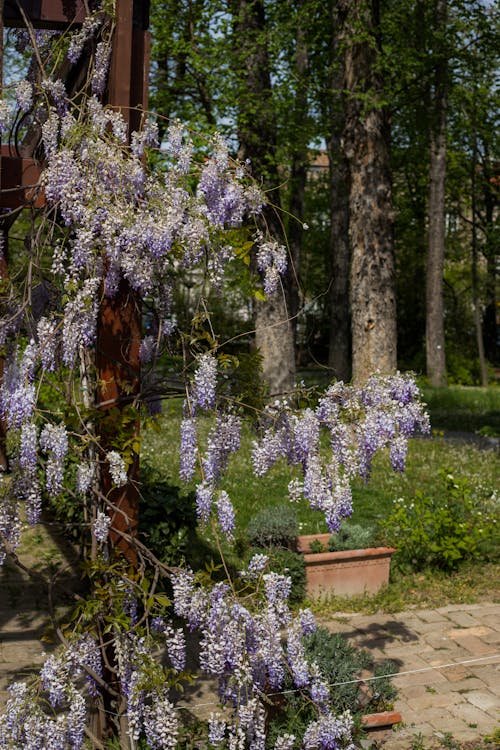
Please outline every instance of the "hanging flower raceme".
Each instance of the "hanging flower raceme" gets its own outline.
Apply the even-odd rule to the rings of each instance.
[[[259,606],[244,606],[227,583],[217,583],[209,590],[203,589],[188,570],[173,575],[174,610],[178,616],[186,620],[189,628],[200,632],[200,667],[218,680],[219,694],[223,706],[233,707],[232,714],[213,713],[209,723],[209,734],[214,745],[219,745],[225,737],[231,743],[240,741],[259,748],[265,737],[265,692],[277,692],[283,687],[286,674],[291,674],[294,687],[298,690],[307,690],[308,698],[318,707],[318,715],[334,719],[328,712],[329,692],[316,664],[307,662],[303,638],[315,630],[314,618],[309,610],[302,610],[295,618],[291,614],[287,604],[291,582],[289,578],[275,573],[263,573],[266,562],[265,556],[258,556],[250,561],[249,570],[242,576],[252,581],[259,577],[262,583]],[[338,747],[350,747],[352,720],[346,715],[338,720],[337,731]],[[334,727],[330,722],[318,727],[315,720],[307,729],[306,736],[310,738],[314,735],[327,744]]]
[[[296,479],[290,484],[292,500],[296,501],[301,491],[313,508],[323,511],[329,529],[333,532],[338,530],[341,520],[352,514],[352,499],[350,483],[354,476],[369,477],[374,456],[380,449],[389,448],[392,467],[398,471],[404,470],[408,439],[417,430],[425,432],[429,430],[428,418],[420,402],[418,389],[411,377],[398,374],[386,378],[374,376],[362,388],[336,383],[329,388],[314,410],[308,409],[299,415],[292,414],[288,405],[276,403],[269,408],[263,422],[261,439],[254,442],[252,458],[255,474],[264,475],[279,458],[286,458],[289,463],[299,465],[303,472],[303,482]],[[321,450],[320,433],[324,429],[330,436],[330,449]]]

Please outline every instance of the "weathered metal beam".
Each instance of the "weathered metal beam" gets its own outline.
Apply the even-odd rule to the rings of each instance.
[[[62,30],[66,29],[71,25],[80,25],[87,14],[83,0],[5,0],[3,15],[5,27],[19,28],[26,25],[22,14],[19,9],[19,5],[35,29],[47,29]]]
[[[98,374],[101,408],[107,409],[132,403],[140,388],[140,369],[139,350],[142,333],[140,301],[127,282],[122,280],[118,293],[112,299],[103,297],[99,312],[96,361]],[[149,17],[149,0],[116,0],[116,23],[113,42],[107,100],[108,104],[119,109],[128,125],[129,135],[140,126],[141,110],[147,108],[147,87],[149,52],[149,38],[147,28]],[[105,472],[102,490],[119,510],[113,514],[110,530],[110,541],[122,551],[131,564],[137,564],[137,555],[134,546],[123,540],[122,532],[134,536],[137,532],[139,512],[138,497],[139,462],[136,454],[133,465],[129,468],[127,485],[122,488],[113,488],[110,476]],[[116,444],[120,426],[116,425],[114,434],[103,435],[106,450]],[[138,421],[131,429],[132,434],[138,434],[139,426]]]
[[[0,154],[0,207],[15,209],[32,203],[37,209],[45,205],[45,196],[43,192],[38,186],[41,170],[39,163],[31,158],[24,158],[17,155],[11,147],[2,144]]]

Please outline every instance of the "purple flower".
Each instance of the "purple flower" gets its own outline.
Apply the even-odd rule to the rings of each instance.
[[[22,80],[17,84],[16,89],[16,97],[17,103],[20,109],[25,112],[29,112],[29,111],[33,105],[33,88],[31,83],[26,80]]]
[[[250,579],[255,579],[259,578],[262,573],[265,569],[269,561],[269,557],[264,554],[254,554],[249,562],[247,570],[244,575]]]
[[[192,394],[194,404],[204,409],[212,409],[215,405],[216,391],[217,359],[210,353],[204,353],[199,360],[199,365],[194,376],[194,382]]]
[[[116,451],[109,451],[106,455],[109,471],[113,482],[116,487],[124,486],[127,483],[128,479],[125,463],[120,454]]]
[[[214,746],[221,744],[224,740],[227,726],[226,720],[219,714],[215,714],[211,713],[208,722],[208,726],[209,730],[208,737],[209,742]]]
[[[284,735],[280,735],[276,740],[274,747],[274,750],[292,750],[296,739],[294,735],[286,733]]]
[[[143,724],[147,742],[149,746],[155,750],[174,750],[177,746],[179,730],[178,714],[173,705],[163,693],[154,691],[149,693],[151,703],[144,706],[143,715]]]
[[[82,53],[84,45],[88,39],[92,37],[92,36],[102,24],[102,18],[97,14],[87,16],[84,20],[81,28],[72,34],[67,54],[69,61],[74,64],[78,61]]]
[[[66,685],[69,678],[69,665],[60,658],[52,655],[48,657],[43,666],[40,673],[41,682],[44,690],[48,693],[50,703],[54,708],[62,703],[65,697]]]
[[[23,424],[21,431],[21,438],[19,463],[22,468],[32,471],[36,468],[37,460],[37,437],[38,431],[36,425],[30,422]]]
[[[91,83],[91,87],[92,93],[99,96],[103,94],[106,86],[111,52],[111,48],[109,44],[104,42],[100,42],[97,44],[94,62],[94,66]]]
[[[88,492],[92,485],[92,483],[95,477],[95,469],[93,465],[88,463],[83,463],[78,466],[76,474],[76,488],[78,493],[84,495]]]
[[[408,448],[408,440],[403,436],[398,436],[391,441],[390,448],[390,459],[392,467],[394,471],[403,472],[405,469],[406,460]]]
[[[38,346],[38,353],[44,369],[48,371],[53,371],[55,367],[57,345],[56,322],[43,316],[37,324]]]
[[[311,610],[308,608],[299,612],[299,621],[302,633],[305,636],[313,633],[316,629],[316,624],[314,616]]]
[[[224,491],[221,491],[215,504],[217,511],[219,525],[222,531],[229,539],[233,539],[233,533],[235,526],[235,516],[234,509],[228,494]]]
[[[42,450],[48,453],[46,468],[46,485],[47,491],[52,493],[57,494],[61,491],[63,482],[63,469],[64,461],[68,448],[68,436],[64,425],[58,425],[46,424],[43,429],[40,436],[40,446]]]
[[[211,511],[214,490],[212,485],[205,482],[197,485],[196,490],[196,499],[197,513],[198,517],[203,523],[207,523],[209,519]]]
[[[218,414],[215,426],[210,432],[208,438],[207,453],[203,460],[203,466],[205,479],[210,482],[216,482],[227,465],[228,459],[231,453],[236,453],[240,446],[240,442],[241,422],[239,418],[230,414]]]
[[[347,750],[354,750],[355,745],[351,743],[351,735],[353,724],[350,713],[347,712],[337,718],[328,713],[318,719],[320,720],[310,723],[304,734],[303,743],[304,750],[336,750],[340,748],[347,748]]]
[[[270,603],[275,603],[279,600],[287,600],[290,594],[291,586],[291,577],[271,572],[263,575],[265,593],[267,598]]]
[[[311,678],[311,671],[309,663],[306,658],[304,646],[301,637],[300,631],[295,622],[288,630],[287,639],[287,652],[289,665],[292,673],[293,681],[296,687],[301,688],[310,684]]]
[[[180,475],[183,480],[188,481],[193,476],[195,468],[197,456],[197,421],[192,417],[187,417],[182,420],[181,427],[180,462]]]
[[[8,102],[0,98],[0,135],[4,133],[8,132],[10,125],[11,115],[9,107]]]
[[[94,536],[99,543],[103,544],[107,539],[111,522],[111,518],[100,510],[98,509],[95,521],[93,523],[92,529]]]
[[[258,233],[256,239],[258,248],[257,253],[257,266],[264,276],[264,290],[267,295],[272,295],[277,291],[280,278],[285,274],[287,266],[287,255],[285,247],[278,244],[276,240],[265,240],[262,234]]]

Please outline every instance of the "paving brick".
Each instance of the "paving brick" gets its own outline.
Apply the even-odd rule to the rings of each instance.
[[[453,682],[449,682],[447,686],[443,685],[440,689],[449,693],[456,692],[466,696],[469,692],[476,691],[488,691],[488,686],[483,681],[478,678],[471,675],[459,681]]]
[[[485,643],[478,636],[463,634],[465,635],[459,635],[460,631],[453,631],[453,635],[452,637],[458,644],[464,648],[473,656],[479,657],[484,656],[494,655],[492,648],[489,644]]]
[[[451,732],[456,736],[460,733],[461,737],[471,734],[474,739],[474,734],[463,720],[453,715],[451,715],[449,711],[443,708],[428,708],[425,712],[425,722],[430,724],[434,729],[442,733]]]
[[[430,623],[441,623],[449,625],[450,621],[448,617],[445,614],[434,609],[427,609],[423,610],[418,610],[418,617],[425,622]]]
[[[456,667],[446,668],[448,669],[442,671],[447,680],[453,684],[463,681],[469,674],[469,670],[465,667],[461,665],[457,665]]]
[[[426,694],[426,685],[408,685],[404,690],[404,697],[406,701],[421,697],[421,696]],[[399,695],[398,698],[398,710],[401,710],[399,703]]]
[[[438,651],[442,651],[446,652],[453,648],[454,642],[445,634],[441,631],[442,632],[436,633],[432,632],[424,635],[422,640],[419,645],[423,645],[426,644],[431,650]]]
[[[500,663],[496,666],[488,665],[474,665],[470,668],[471,674],[473,674],[488,686],[500,694]]]
[[[450,622],[443,622],[442,628],[438,627],[435,622],[427,622],[421,621],[421,623],[415,623],[414,628],[415,632],[420,635],[428,633],[441,632],[441,628],[444,631],[450,628],[450,625],[454,624]]]
[[[450,713],[458,717],[463,721],[466,722],[470,729],[480,730],[481,734],[485,734],[495,729],[498,723],[490,716],[473,705],[465,703],[465,704],[454,705],[450,706]]]
[[[443,613],[468,612],[472,612],[479,611],[483,612],[484,606],[480,603],[476,604],[456,604],[446,605],[442,607],[437,608],[437,611]],[[487,605],[492,607],[494,611],[499,609],[497,605]]]
[[[494,710],[500,711],[500,698],[489,691],[469,691],[466,696],[468,701],[481,710],[486,712]]]
[[[412,705],[415,711],[425,711],[429,708],[439,708],[443,709],[459,703],[463,700],[459,693],[442,692],[438,689],[430,691],[424,689],[424,693],[414,698],[412,702]]]
[[[480,626],[481,624],[480,618],[475,616],[469,612],[463,611],[457,611],[455,612],[450,612],[448,616],[450,620],[460,627],[467,628],[471,627]]]
[[[500,631],[491,630],[489,634],[481,637],[483,641],[491,646],[500,646]]]

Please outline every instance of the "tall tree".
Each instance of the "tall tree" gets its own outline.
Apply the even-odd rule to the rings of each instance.
[[[332,31],[331,58],[330,63],[331,89],[329,115],[330,134],[327,143],[330,167],[330,257],[331,261],[330,308],[330,320],[328,365],[337,379],[348,380],[350,376],[350,319],[349,286],[350,253],[349,238],[349,165],[341,147],[341,136],[345,128],[345,114],[341,94],[343,83],[343,72],[340,53],[340,37],[342,29],[339,19],[338,3],[334,0],[331,4],[330,14]]]
[[[272,93],[270,64],[266,38],[266,23],[265,4],[263,0],[230,0],[229,4],[233,21],[233,63],[236,73],[235,79],[237,88],[237,125],[240,159],[250,161],[254,175],[262,179],[269,200],[263,216],[268,228],[275,238],[283,239],[282,226],[278,212],[281,205],[278,187],[280,182],[276,155],[277,143],[277,131],[276,114]],[[268,295],[266,302],[256,301],[255,316],[256,344],[262,356],[263,374],[272,395],[292,390],[295,379],[295,356],[291,318],[287,302],[288,296],[285,288],[279,288],[275,293]]]
[[[436,0],[434,5],[435,25],[435,50],[434,79],[432,91],[432,114],[430,132],[430,172],[428,249],[426,279],[426,357],[427,375],[432,386],[440,387],[446,384],[443,281],[445,249],[445,197],[447,142],[448,68],[448,63],[444,43],[444,38],[448,13],[447,0]]]
[[[383,102],[384,88],[380,65],[379,42],[379,3],[375,0],[340,0],[339,5],[339,16],[343,24],[344,80],[346,115],[343,139],[344,152],[349,165],[350,179],[349,207],[350,211],[351,269],[352,353],[353,380],[362,382],[374,371],[390,372],[396,368],[396,315],[394,269],[392,188],[389,155],[389,129],[388,114]]]

